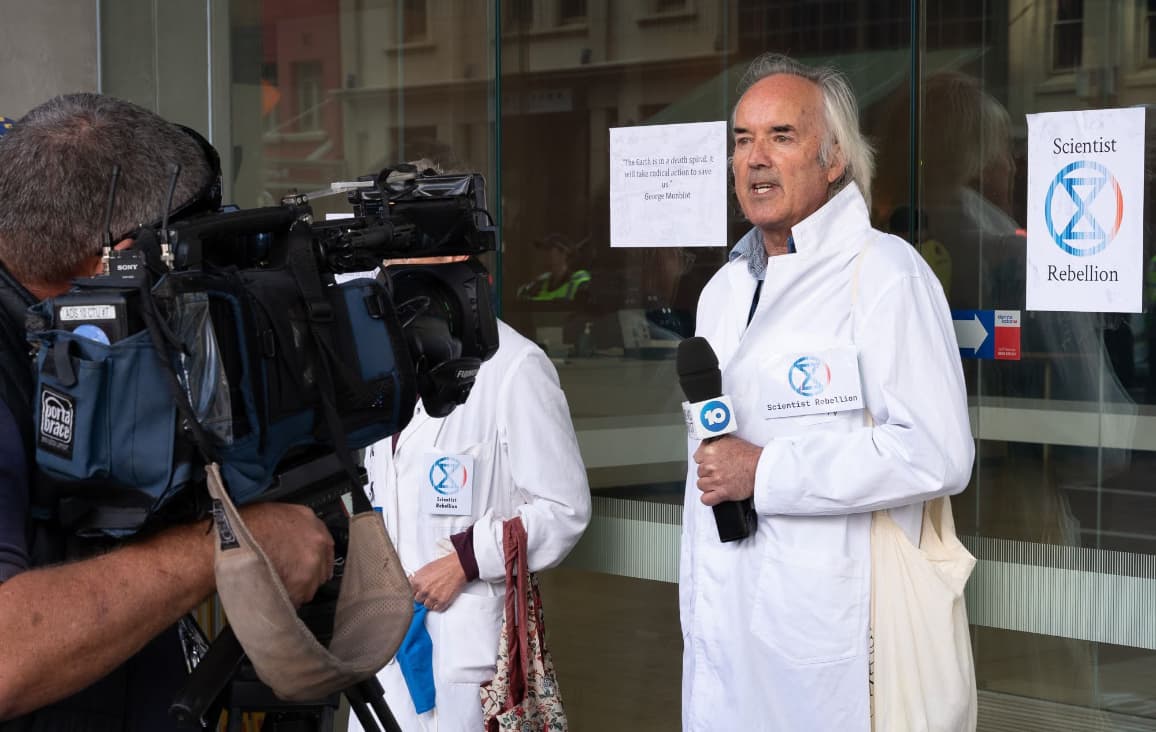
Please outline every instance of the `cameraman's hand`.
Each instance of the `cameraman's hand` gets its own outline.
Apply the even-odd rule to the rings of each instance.
[[[467,582],[466,576],[456,553],[451,553],[429,563],[417,570],[410,578],[416,600],[432,611],[444,611],[450,606]]]
[[[252,535],[269,558],[282,580],[294,605],[299,606],[310,600],[320,586],[332,577],[334,569],[334,542],[326,526],[309,508],[295,504],[277,503],[264,503],[245,507],[240,511]]]

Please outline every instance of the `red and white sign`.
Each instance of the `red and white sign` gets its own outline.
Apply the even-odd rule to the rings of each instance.
[[[1017,310],[997,310],[993,312],[995,316],[994,339],[994,359],[999,360],[1021,360],[1021,330],[1020,323],[1021,313]]]

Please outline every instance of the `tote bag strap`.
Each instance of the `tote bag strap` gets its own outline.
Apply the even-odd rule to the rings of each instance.
[[[937,540],[943,540],[945,527],[950,533],[951,538],[955,539],[954,526],[949,499],[945,496],[924,502],[922,526],[921,531],[925,532],[929,526],[933,528]],[[856,257],[851,285],[851,301],[850,310],[852,339],[854,343],[857,325],[856,316],[861,271],[863,262],[874,241],[868,241]],[[870,428],[876,425],[873,416],[864,399],[864,425]],[[872,521],[880,520],[891,522],[890,513],[885,509],[873,512]],[[872,593],[872,611],[874,610],[874,597]]]
[[[529,684],[529,668],[530,658],[528,632],[528,620],[529,604],[527,600],[532,588],[529,578],[527,559],[527,535],[520,517],[515,517],[503,523],[503,547],[505,556],[506,578],[505,613],[507,630],[506,647],[509,660],[509,681],[506,704],[508,709],[522,704]]]

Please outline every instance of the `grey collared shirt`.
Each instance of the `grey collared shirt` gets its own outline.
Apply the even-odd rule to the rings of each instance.
[[[753,278],[760,281],[765,279],[768,259],[761,230],[753,228],[738,241],[729,253],[729,261],[734,261],[740,257],[747,257],[748,270]],[[793,237],[789,237],[787,243],[788,253],[796,253]]]

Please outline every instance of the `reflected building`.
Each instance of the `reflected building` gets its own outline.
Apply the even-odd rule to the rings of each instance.
[[[343,41],[340,32],[337,0],[261,0],[262,15],[259,32],[261,41],[260,93],[261,97],[263,172],[259,199],[268,204],[276,203],[287,193],[317,190],[348,175],[343,134],[343,115],[340,102],[332,93],[344,83],[340,52]]]

